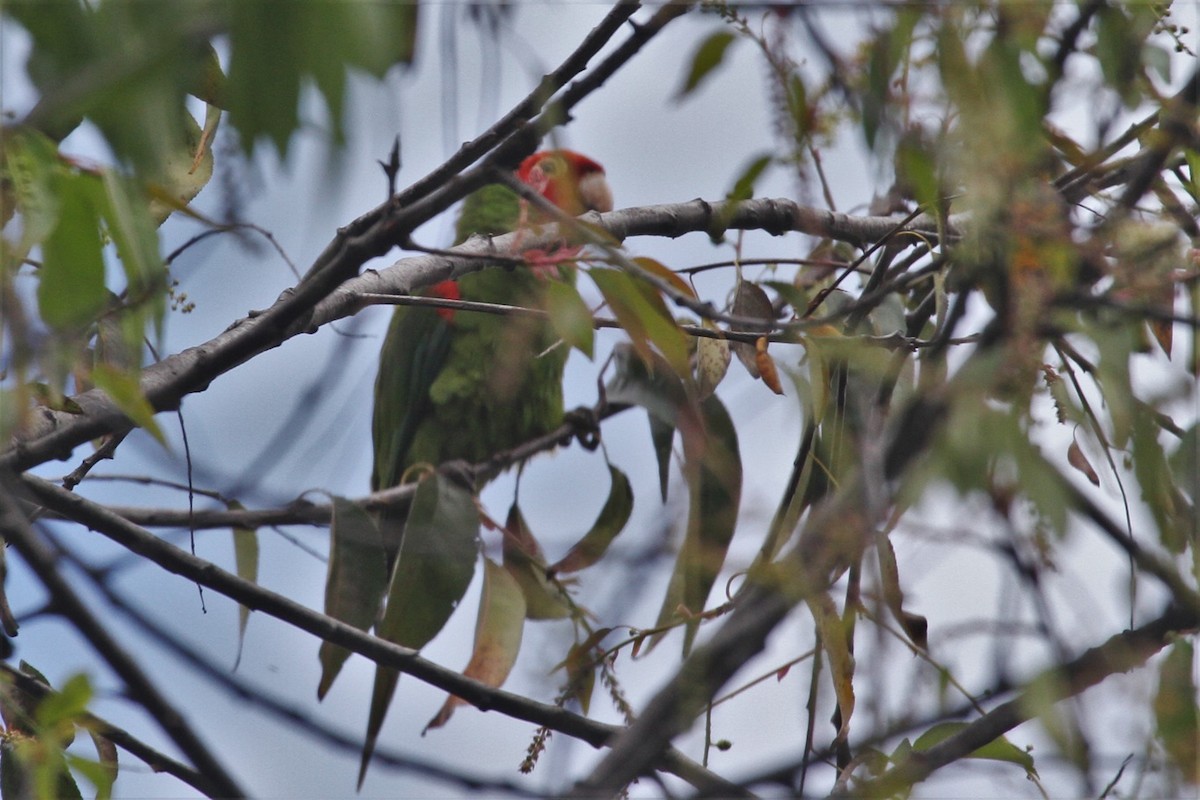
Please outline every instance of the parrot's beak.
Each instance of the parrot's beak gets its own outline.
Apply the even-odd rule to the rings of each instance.
[[[613,199],[611,189],[603,172],[596,172],[587,173],[579,182],[579,195],[586,209],[601,212],[607,212],[613,210]]]

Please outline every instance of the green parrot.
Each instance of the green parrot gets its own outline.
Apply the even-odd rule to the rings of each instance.
[[[568,348],[559,347],[541,356],[558,339],[548,324],[537,320],[482,313],[459,313],[445,309],[397,307],[381,351],[373,418],[374,467],[371,486],[376,491],[400,484],[408,467],[462,459],[474,463],[554,428],[563,420],[561,379]],[[591,159],[569,150],[541,151],[522,161],[516,176],[570,216],[590,210],[610,211],[613,201],[603,168]],[[538,307],[545,278],[557,275],[557,268],[488,269],[430,287],[429,294],[454,299]],[[456,229],[456,245],[475,234],[499,235],[516,229],[522,213],[518,196],[503,185],[492,184],[466,198]],[[541,221],[531,208],[525,213],[531,222]]]
[[[411,467],[461,460],[474,463],[559,426],[563,418],[562,375],[569,348],[553,346],[558,338],[549,323],[540,319],[417,307],[397,307],[383,343],[375,389],[372,429],[374,460],[371,484],[373,492],[400,484]],[[389,611],[405,621],[389,627],[388,616],[374,621],[377,634],[418,650],[436,633],[453,606],[442,606],[430,623],[416,621],[423,613],[392,610],[396,591],[421,594],[425,587],[438,594],[450,583],[465,591],[471,569],[458,561],[475,562],[474,546],[449,559],[421,555],[429,537],[442,538],[426,524],[417,523],[418,532],[405,531],[406,514],[387,511],[374,520],[385,555],[381,564],[378,549],[331,559],[326,611],[364,629],[387,592]],[[575,217],[589,210],[610,211],[613,203],[603,168],[593,160],[569,150],[539,151],[522,162],[515,176],[565,213]],[[487,269],[429,287],[427,295],[481,302],[540,307],[548,279],[574,280],[574,269],[560,269],[554,256],[539,259],[527,252],[528,265],[512,269]],[[505,186],[492,184],[465,199],[456,232],[456,245],[475,234],[500,235],[546,218]],[[359,778],[360,785],[399,675],[394,669],[378,668]],[[326,693],[347,653],[324,642],[321,654],[323,673],[317,696]],[[338,590],[358,597],[352,614],[336,614],[329,604]],[[465,524],[476,525],[473,507]]]

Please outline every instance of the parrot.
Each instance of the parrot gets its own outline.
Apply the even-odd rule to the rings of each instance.
[[[398,307],[394,312],[380,352],[372,418],[373,462],[371,489],[376,492],[404,482],[411,467],[457,461],[474,463],[556,428],[564,418],[562,379],[568,348],[555,346],[558,338],[548,320],[424,307]],[[489,268],[427,288],[425,296],[540,308],[548,280],[574,280],[574,268],[560,265],[579,250],[568,248],[550,254],[526,252],[526,264],[510,269]],[[522,161],[515,177],[569,216],[613,209],[612,195],[603,166],[572,150],[540,150]],[[475,235],[499,235],[547,221],[546,215],[503,184],[488,184],[465,198],[456,227],[455,245]],[[378,667],[359,779],[360,786],[398,676],[394,670]],[[402,568],[396,558],[405,534],[406,513],[386,510],[376,518],[387,574]],[[323,678],[317,694],[322,697],[346,656],[325,642],[322,647]],[[377,570],[379,566],[346,564],[338,584],[371,584],[350,573]],[[426,641],[397,642],[418,650]]]
[[[374,463],[371,484],[373,492],[400,484],[409,466],[461,460],[473,463],[555,428],[563,419],[562,378],[567,348],[552,348],[557,338],[548,323],[530,318],[415,307],[397,307],[382,346],[375,389],[372,428]],[[568,149],[535,152],[520,164],[515,176],[568,215],[612,210],[612,195],[603,167],[591,159]],[[487,269],[432,286],[427,294],[443,298],[538,307],[541,287],[560,270],[536,266],[511,270]],[[466,198],[456,226],[455,245],[474,235],[501,235],[517,228],[523,214],[519,197],[504,185],[490,183]],[[523,212],[531,223],[546,221],[535,208]]]

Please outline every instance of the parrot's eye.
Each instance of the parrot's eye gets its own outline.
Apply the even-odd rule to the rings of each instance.
[[[545,159],[538,165],[545,175],[552,175],[558,172],[558,164],[556,160],[552,159]]]

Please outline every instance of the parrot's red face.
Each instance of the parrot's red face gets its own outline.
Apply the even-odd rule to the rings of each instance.
[[[612,194],[601,165],[589,158],[571,150],[552,150],[537,152],[525,159],[517,170],[517,177],[567,214],[576,216],[590,210],[604,212],[611,211],[613,207]]]

